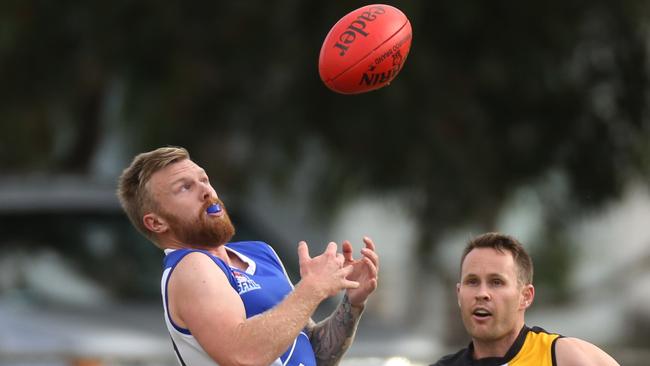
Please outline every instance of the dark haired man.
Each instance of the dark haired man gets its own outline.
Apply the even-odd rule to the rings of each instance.
[[[549,333],[538,327],[529,328],[525,323],[525,311],[532,304],[535,293],[533,285],[533,265],[530,257],[519,242],[513,237],[497,233],[487,233],[478,236],[469,241],[462,255],[460,281],[457,285],[458,302],[463,323],[472,340],[468,347],[454,354],[443,357],[433,366],[459,366],[464,365],[501,366],[540,366],[619,365],[612,357],[591,343],[575,338],[564,337],[557,334]]]

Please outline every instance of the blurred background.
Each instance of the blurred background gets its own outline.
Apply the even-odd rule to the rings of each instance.
[[[342,365],[410,365],[431,363],[469,343],[457,312],[455,289],[462,247],[471,236],[487,231],[502,231],[517,236],[532,254],[536,267],[536,302],[527,314],[527,324],[592,341],[627,365],[646,365],[650,355],[650,66],[650,3],[644,0],[390,1],[407,15],[413,26],[413,44],[402,71],[389,87],[362,95],[346,96],[330,92],[319,79],[317,64],[320,46],[331,26],[345,14],[370,2],[252,1],[61,1],[6,0],[0,6],[0,364],[45,366],[176,365],[163,321],[159,287],[162,253],[135,232],[120,208],[114,193],[117,178],[135,154],[166,145],[183,145],[208,172],[219,195],[228,206],[240,240],[264,240],[276,248],[295,282],[299,281],[296,242],[307,239],[313,254],[330,242],[350,239],[359,250],[363,234],[374,238],[382,261],[379,289],[370,300],[353,345]],[[338,298],[323,304],[314,318],[319,321],[335,308]]]

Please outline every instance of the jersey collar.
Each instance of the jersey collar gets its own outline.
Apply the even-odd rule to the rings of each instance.
[[[255,262],[250,258],[243,254],[231,248],[226,244],[225,246],[226,250],[227,250],[239,257],[241,260],[248,264],[247,269],[246,267],[245,273],[251,275],[255,274],[256,268],[256,262]]]
[[[476,360],[472,358],[474,351],[473,342],[471,342],[466,350],[465,357],[468,365],[481,366],[500,366],[505,365],[517,355],[523,346],[527,335],[530,329],[524,324],[515,341],[503,357],[488,357]]]
[[[255,274],[256,268],[256,262],[250,258],[243,254],[231,248],[230,248],[227,243],[224,247],[229,251],[237,256],[244,262],[248,265],[244,272],[251,275]],[[166,256],[178,249],[172,249],[168,248],[163,250]],[[193,249],[187,248],[188,251]],[[204,250],[199,250],[202,251]],[[208,251],[203,251],[206,252]]]

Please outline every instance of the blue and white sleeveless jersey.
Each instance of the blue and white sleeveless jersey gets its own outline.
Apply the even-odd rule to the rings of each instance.
[[[172,339],[174,350],[181,366],[213,366],[217,363],[204,351],[188,329],[180,327],[172,321],[168,308],[167,288],[169,280],[175,267],[184,256],[192,252],[201,252],[210,257],[226,276],[233,289],[239,294],[245,307],[247,318],[263,312],[272,308],[280,302],[293,290],[293,286],[279,258],[275,252],[268,244],[261,242],[235,242],[226,244],[226,249],[235,254],[249,265],[245,271],[229,266],[222,260],[206,251],[193,249],[165,250],[166,255],[163,261],[163,273],[161,281],[161,288],[166,325]],[[306,332],[302,331],[283,355],[273,362],[271,366],[315,366],[316,362],[312,347]]]

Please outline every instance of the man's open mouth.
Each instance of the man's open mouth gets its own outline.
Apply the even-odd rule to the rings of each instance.
[[[475,316],[479,318],[486,318],[492,315],[492,313],[486,309],[481,308],[477,308],[471,313]]]

